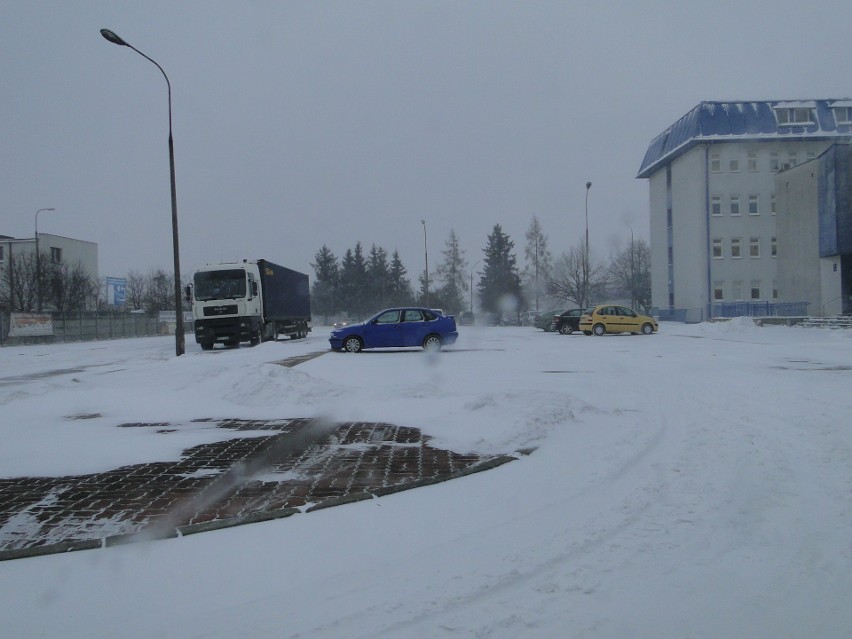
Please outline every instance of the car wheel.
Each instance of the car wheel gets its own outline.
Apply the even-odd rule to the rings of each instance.
[[[357,353],[361,351],[363,347],[361,340],[357,337],[348,337],[344,342],[343,347],[345,351],[352,353]]]
[[[596,336],[601,336],[605,334],[606,330],[604,325],[602,324],[597,324],[593,327],[593,331]]]
[[[641,330],[642,334],[647,335],[649,335],[653,333],[653,328],[651,324],[649,323],[645,323],[644,325],[643,323]]]
[[[546,324],[544,328],[545,332],[554,332],[556,328],[555,326],[555,322],[552,321],[547,324]]]
[[[560,327],[559,332],[564,335],[568,335],[572,334],[573,330],[569,323],[565,323]]]
[[[426,337],[423,342],[422,346],[424,350],[429,351],[436,351],[440,350],[442,345],[441,340],[439,336],[434,334]]]

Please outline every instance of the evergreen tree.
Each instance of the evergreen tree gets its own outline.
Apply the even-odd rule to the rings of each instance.
[[[336,297],[340,276],[340,269],[337,256],[324,244],[315,256],[315,260],[311,265],[315,272],[316,277],[312,285],[312,304],[314,312],[328,316],[337,312],[336,303]]]
[[[399,306],[411,304],[413,301],[413,295],[410,281],[407,277],[407,271],[402,262],[399,255],[398,250],[394,250],[389,268],[388,279],[387,304],[390,306]]]
[[[340,282],[339,287],[341,303],[341,307],[351,315],[361,317],[371,309],[365,298],[367,287],[367,278],[366,265],[360,240],[356,245],[354,250],[347,249],[340,270]]]
[[[496,224],[487,239],[487,244],[483,251],[485,256],[482,275],[478,283],[478,290],[482,307],[485,311],[504,314],[518,313],[522,301],[520,279],[516,262],[516,257],[512,252],[514,245],[509,236],[503,232],[500,224]]]
[[[467,276],[465,270],[467,263],[459,246],[459,242],[455,232],[451,229],[449,237],[445,244],[446,248],[442,252],[445,261],[438,266],[437,273],[439,281],[442,282],[442,287],[437,291],[441,306],[447,313],[456,314],[465,308],[464,294],[468,289]]]
[[[366,265],[367,284],[366,299],[369,307],[379,310],[387,306],[387,302],[389,283],[389,267],[387,259],[387,254],[384,249],[373,244],[371,248],[369,259]]]
[[[525,253],[526,267],[524,272],[525,288],[529,293],[528,298],[534,302],[534,311],[540,311],[540,296],[546,292],[546,283],[549,278],[552,266],[552,257],[547,247],[547,238],[543,233],[537,216],[533,216],[531,223],[525,235],[526,239]]]

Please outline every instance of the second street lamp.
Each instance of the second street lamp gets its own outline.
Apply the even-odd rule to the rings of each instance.
[[[428,260],[427,235],[426,232],[426,224],[425,220],[421,220],[421,224],[423,225],[424,237],[424,244],[425,266],[425,301],[424,306],[429,306],[429,283]]]
[[[101,29],[100,33],[108,41],[116,45],[128,47],[152,63],[160,70],[166,81],[168,92],[168,106],[169,128],[168,144],[170,167],[173,246],[176,325],[175,329],[176,339],[176,355],[179,356],[185,353],[185,339],[182,304],[180,266],[179,255],[179,241],[175,177],[174,150],[172,130],[171,85],[168,77],[163,69],[157,62],[128,43],[112,31],[107,29]]]
[[[589,257],[589,234],[588,211],[588,201],[589,191],[592,185],[591,181],[586,182],[585,213],[585,248],[584,271],[584,284],[583,299],[584,301],[583,308],[586,308],[590,304],[589,289],[590,264]]]

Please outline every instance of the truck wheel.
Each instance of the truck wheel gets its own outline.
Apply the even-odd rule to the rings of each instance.
[[[210,342],[203,342],[199,345],[201,346],[202,350],[207,351],[212,350],[214,346],[214,343]]]

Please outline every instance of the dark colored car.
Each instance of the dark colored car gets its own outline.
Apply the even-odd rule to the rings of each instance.
[[[580,318],[584,311],[580,308],[567,310],[553,317],[554,326],[553,330],[557,331],[564,335],[569,335],[576,331],[579,331],[579,326]]]
[[[455,343],[458,335],[454,316],[445,316],[434,309],[415,307],[402,307],[383,310],[361,323],[338,328],[332,331],[329,340],[331,349],[357,353],[363,349],[393,347],[421,347],[425,350],[438,350],[443,346]]]
[[[553,332],[555,329],[554,317],[561,314],[564,311],[558,310],[548,311],[541,312],[535,323],[536,328],[540,328],[546,332]]]

